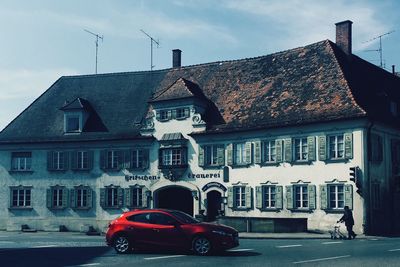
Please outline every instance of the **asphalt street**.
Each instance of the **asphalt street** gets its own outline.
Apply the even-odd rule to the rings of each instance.
[[[0,232],[0,266],[50,266],[54,267],[61,266],[140,266],[231,266],[360,266],[364,267],[373,266],[400,266],[400,238],[365,238],[353,240],[307,239],[241,239],[239,247],[222,253],[201,257],[182,252],[157,250],[147,251],[138,251],[130,254],[120,255],[104,244],[104,236],[88,236],[78,233],[18,233]]]

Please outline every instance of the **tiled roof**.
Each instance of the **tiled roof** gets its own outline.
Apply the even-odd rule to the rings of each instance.
[[[186,140],[182,134],[183,133],[178,132],[176,133],[167,133],[163,135],[160,141],[167,141],[182,140]]]
[[[57,81],[0,133],[0,141],[44,141],[93,140],[119,138],[138,138],[142,120],[150,110],[149,101],[160,101],[182,97],[190,97],[199,93],[211,101],[212,105],[204,118],[209,124],[207,132],[233,131],[275,127],[367,117],[392,123],[398,123],[390,113],[388,100],[393,99],[400,103],[400,79],[393,75],[355,56],[347,56],[333,43],[327,40],[302,47],[261,57],[238,60],[219,62],[148,72],[135,72],[63,77]],[[96,112],[104,125],[105,130],[101,132],[85,132],[79,135],[67,136],[63,135],[63,111],[59,109],[67,101],[72,101],[78,97],[87,100]]]

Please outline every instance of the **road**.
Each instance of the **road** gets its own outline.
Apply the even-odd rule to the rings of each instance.
[[[400,238],[367,238],[352,240],[306,239],[241,239],[239,247],[223,253],[202,257],[180,252],[158,251],[141,251],[124,255],[119,255],[112,249],[105,246],[103,236],[88,236],[78,233],[20,233],[0,232],[0,266],[97,266],[166,266],[216,266],[220,267],[227,266],[280,266],[360,266],[364,267],[389,266],[400,266]]]

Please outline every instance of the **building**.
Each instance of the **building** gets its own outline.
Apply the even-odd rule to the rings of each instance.
[[[336,43],[326,40],[306,46],[261,57],[181,67],[181,50],[173,50],[173,68],[163,70],[61,77],[6,127],[0,134],[0,229],[19,230],[23,224],[41,230],[57,230],[62,225],[75,232],[93,226],[103,231],[110,221],[126,209],[149,207],[178,209],[207,220],[215,220],[235,226],[239,231],[299,231],[310,229],[326,231],[339,219],[345,205],[353,209],[356,233],[387,234],[400,233],[400,133],[399,128],[400,78],[365,61],[351,53],[351,21],[336,23]]]

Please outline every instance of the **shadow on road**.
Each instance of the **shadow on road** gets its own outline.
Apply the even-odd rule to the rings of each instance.
[[[70,266],[86,264],[90,262],[93,259],[101,256],[110,250],[110,248],[102,246],[100,247],[66,247],[46,248],[42,248],[0,249],[0,265],[9,267],[14,266],[49,266],[53,267]]]

